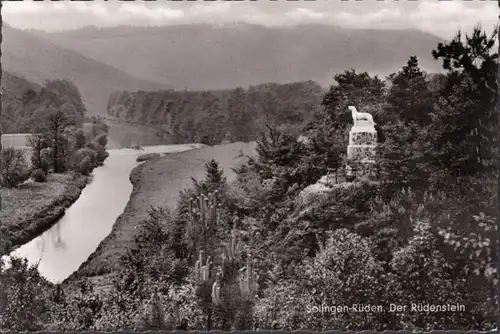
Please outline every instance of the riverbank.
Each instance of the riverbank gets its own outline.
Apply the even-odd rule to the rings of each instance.
[[[246,159],[243,155],[255,155],[255,143],[233,143],[231,144],[200,148],[178,153],[171,153],[159,158],[148,161],[136,167],[129,176],[133,187],[132,193],[123,213],[117,219],[110,234],[101,242],[95,252],[81,265],[79,269],[66,279],[65,283],[71,283],[83,278],[91,278],[94,282],[98,281],[100,285],[106,285],[107,278],[119,268],[119,259],[133,243],[137,223],[147,218],[149,207],[165,206],[173,209],[177,204],[180,191],[192,185],[191,177],[202,179],[205,175],[205,163],[214,157],[223,169],[228,181],[234,180],[236,174],[231,170]]]
[[[16,247],[25,244],[38,236],[53,226],[64,214],[67,208],[71,206],[78,198],[90,179],[88,176],[70,173],[63,174],[49,174],[46,182],[42,183],[28,182],[22,185],[18,188],[8,189],[2,188],[0,192],[2,199],[2,207],[0,211],[0,248],[2,251],[0,255],[8,254]]]

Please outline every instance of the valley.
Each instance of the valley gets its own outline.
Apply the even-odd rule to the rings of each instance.
[[[403,29],[381,30],[343,28],[328,24],[302,24],[267,27],[248,23],[138,26],[129,24],[51,31],[21,30],[4,23],[2,47],[2,85],[0,198],[0,331],[205,331],[326,329],[428,331],[450,329],[485,331],[495,327],[495,290],[498,285],[496,206],[498,199],[495,149],[498,55],[494,47],[498,36],[484,34],[479,26],[447,42],[427,32]],[[385,306],[409,303],[458,305],[460,312],[394,313]],[[313,305],[361,305],[377,305],[378,313],[340,312],[329,315],[303,311]],[[150,19],[182,12],[123,5],[119,15],[144,15]],[[84,4],[77,8],[80,15],[91,8]],[[69,10],[64,3],[57,10]]]

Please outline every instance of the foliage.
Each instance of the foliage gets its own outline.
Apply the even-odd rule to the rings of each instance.
[[[407,126],[414,122],[421,127],[427,125],[431,122],[430,115],[432,111],[434,99],[429,84],[429,80],[426,74],[419,67],[417,56],[411,56],[407,63],[397,74],[392,74],[389,78],[391,85],[387,98],[388,110],[385,111],[393,117],[401,120]]]
[[[96,143],[100,145],[102,147],[106,147],[107,143],[107,135],[105,133],[101,133],[94,139]]]
[[[76,109],[70,105],[63,105],[60,110],[53,107],[46,109],[40,110],[33,116],[36,120],[36,124],[33,128],[33,132],[42,133],[50,149],[50,163],[55,173],[60,173],[66,171],[68,167],[68,161],[71,151],[70,142],[65,130],[68,127],[76,124]]]
[[[401,303],[405,300],[410,300],[415,304],[425,305],[430,299],[434,305],[465,305],[464,292],[461,288],[460,283],[453,274],[452,265],[444,256],[437,246],[437,239],[433,234],[429,222],[417,220],[414,224],[415,234],[409,241],[407,245],[394,252],[394,257],[390,263],[397,279],[390,286],[395,296]],[[415,313],[405,312],[399,321],[410,325],[412,329],[423,330],[431,330],[431,328],[453,328],[465,326],[469,316],[464,310],[460,310],[451,317],[444,317],[438,313],[429,313],[419,312]]]
[[[350,113],[346,112],[348,106],[360,106],[368,110],[373,110],[380,102],[383,99],[385,91],[385,85],[383,81],[376,76],[372,77],[366,72],[358,73],[353,69],[334,76],[337,85],[332,85],[329,90],[324,96],[322,102],[323,110],[322,112],[328,119],[334,127],[341,128],[350,122]]]
[[[36,182],[45,182],[46,180],[46,176],[45,172],[41,169],[36,169],[34,170],[33,170],[30,177]]]
[[[77,150],[81,149],[85,146],[86,142],[86,138],[83,129],[78,129],[74,135],[75,137],[74,149]]]
[[[9,73],[4,72],[4,77],[5,88],[2,101],[3,110],[1,122],[4,126],[6,133],[26,133],[30,132],[33,126],[39,121],[35,115],[41,111],[52,108],[58,109],[65,108],[63,109],[72,108],[75,113],[75,121],[80,127],[83,120],[83,116],[86,112],[78,89],[73,83],[68,80],[49,80],[41,87]],[[4,83],[1,87],[4,88]]]
[[[29,173],[28,166],[23,150],[9,147],[2,150],[1,154],[0,167],[0,182],[2,186],[9,187],[16,187],[23,182],[29,178]]]
[[[46,158],[48,157],[43,155],[43,151],[49,147],[49,141],[46,134],[33,131],[27,138],[27,144],[31,149],[31,167],[35,169],[40,169],[44,171],[44,173],[48,173],[50,166],[50,161]]]
[[[266,124],[273,127],[284,126],[291,129],[295,129],[309,120],[321,101],[322,89],[317,83],[310,81],[285,84],[265,84],[230,90],[218,91],[176,91],[170,90],[159,92],[117,92],[111,96],[108,106],[108,113],[112,116],[145,124],[153,124],[159,127],[159,132],[165,135],[173,135],[175,143],[202,142],[208,145],[220,144],[225,139],[232,141],[250,141],[258,138],[259,133],[266,130]]]
[[[487,172],[494,172],[496,168],[497,145],[498,119],[495,109],[497,100],[497,64],[498,54],[493,50],[498,32],[497,28],[490,37],[482,31],[480,26],[476,26],[470,35],[459,33],[449,42],[439,44],[433,55],[437,59],[441,59],[445,70],[447,70],[447,81],[442,91],[439,101],[439,108],[434,117],[435,126],[433,130],[438,134],[436,143],[439,161],[444,167],[461,176]]]
[[[95,329],[94,323],[103,308],[103,302],[98,294],[94,290],[92,285],[85,280],[78,283],[74,290],[70,292],[65,292],[61,287],[57,288],[59,292],[56,296],[51,310],[52,316],[52,320],[47,327],[48,330],[57,330],[70,331],[85,330],[87,331]]]
[[[50,291],[50,284],[39,273],[35,266],[30,266],[26,259],[12,258],[11,256],[7,269],[0,264],[0,280],[2,288],[0,291],[0,330],[29,331],[38,331],[43,330],[45,324],[50,321],[50,306],[48,302],[48,291]]]
[[[91,172],[92,168],[97,164],[97,155],[95,151],[89,148],[85,148],[78,149],[73,156],[72,159],[73,168],[77,171],[82,174],[87,175]]]
[[[24,91],[18,106],[18,117],[22,119],[23,129],[19,130],[31,133],[27,138],[27,144],[31,149],[31,169],[43,169],[45,174],[50,172],[61,173],[73,168],[78,168],[87,174],[94,168],[103,164],[108,155],[105,149],[107,142],[108,127],[102,118],[90,118],[90,130],[87,135],[82,128],[86,110],[77,87],[70,80],[48,80],[43,87],[31,88]],[[96,154],[96,158],[82,164],[80,156],[74,157],[75,153],[81,149],[89,146]],[[74,159],[78,160],[75,166]]]

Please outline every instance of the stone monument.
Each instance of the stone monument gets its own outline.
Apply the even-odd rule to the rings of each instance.
[[[375,150],[377,142],[377,133],[375,129],[375,124],[371,114],[363,112],[358,112],[354,106],[349,106],[348,108],[352,115],[353,121],[353,125],[349,133],[349,144],[347,150],[347,164],[346,173],[349,174],[353,167],[364,167],[372,165],[375,161]]]

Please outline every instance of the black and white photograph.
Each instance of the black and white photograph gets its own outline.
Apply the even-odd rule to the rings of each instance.
[[[0,217],[0,331],[20,332],[275,331],[398,331],[423,332],[448,330],[496,332],[500,311],[498,200],[500,112],[500,1],[425,0],[211,1],[1,1]]]

